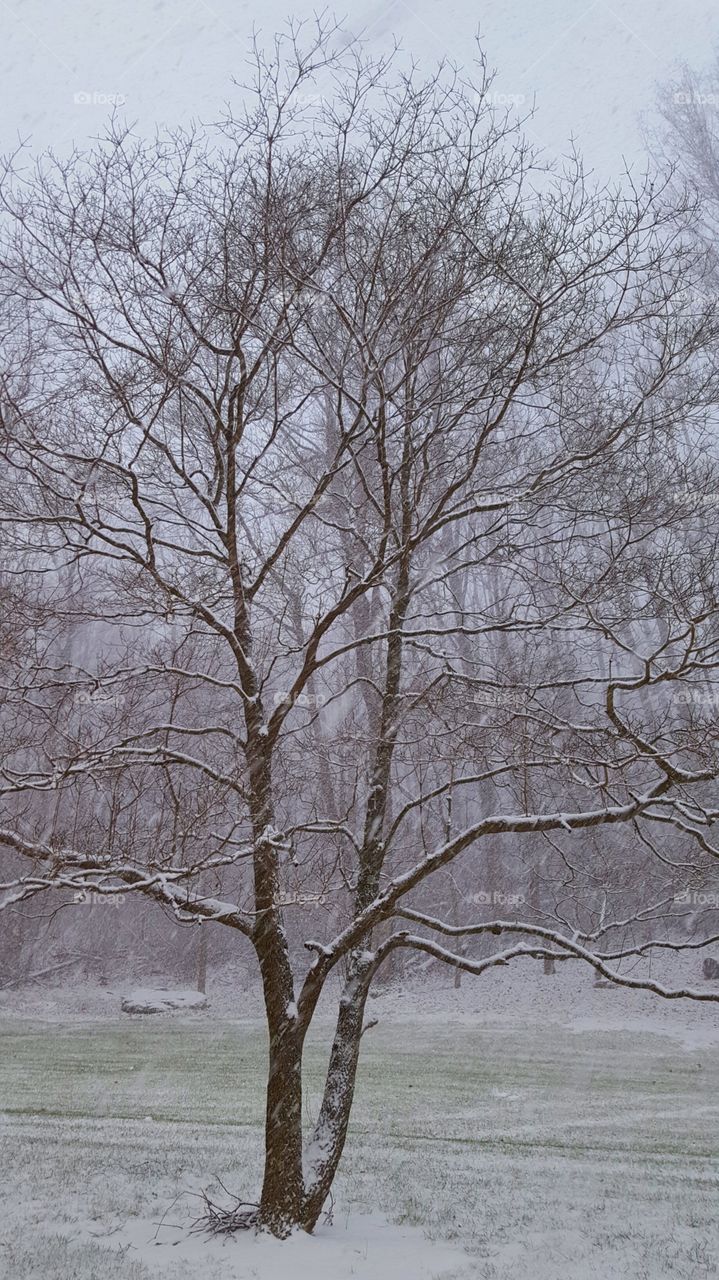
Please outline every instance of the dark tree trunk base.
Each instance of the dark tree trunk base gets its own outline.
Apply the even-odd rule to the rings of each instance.
[[[204,1205],[202,1214],[191,1226],[194,1232],[212,1235],[229,1235],[245,1231],[264,1232],[280,1239],[285,1239],[295,1231],[302,1230],[310,1234],[321,1214],[321,1210],[310,1219],[309,1205],[307,1213],[295,1219],[279,1208],[276,1212],[264,1210],[261,1205],[236,1199],[230,1205],[218,1205],[205,1190],[202,1194]],[[223,1185],[222,1190],[232,1199],[234,1199]]]

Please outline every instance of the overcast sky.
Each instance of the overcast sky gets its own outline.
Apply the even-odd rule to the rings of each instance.
[[[536,140],[551,151],[563,153],[572,134],[600,178],[619,174],[624,162],[641,163],[640,112],[652,109],[656,84],[665,79],[678,59],[703,67],[719,44],[719,4],[714,0],[633,0],[587,3],[583,0],[488,0],[480,5],[467,0],[362,0],[334,11],[345,16],[348,32],[364,35],[375,51],[388,47],[394,34],[423,65],[444,54],[464,63],[471,56],[473,33],[480,25],[487,57],[498,70],[495,93],[515,99],[523,109],[536,99],[537,115],[531,127]],[[2,19],[2,149],[7,150],[21,135],[40,147],[52,144],[62,150],[99,130],[112,98],[121,95],[127,116],[147,128],[155,122],[173,124],[190,116],[211,120],[232,92],[231,76],[240,76],[253,22],[270,36],[290,14],[309,17],[316,6],[306,0],[298,0],[290,7],[279,0],[125,0],[121,5],[107,0],[0,0]]]

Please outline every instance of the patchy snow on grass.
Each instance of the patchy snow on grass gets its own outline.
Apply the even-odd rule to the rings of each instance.
[[[129,1019],[119,1013],[120,990],[73,987],[8,990],[0,996],[0,1162],[4,1177],[0,1238],[1,1280],[273,1280],[340,1280],[368,1276],[382,1280],[559,1280],[715,1280],[719,1275],[719,1020],[716,1007],[616,989],[596,990],[585,966],[561,965],[551,977],[531,962],[492,971],[455,989],[450,974],[430,971],[378,989],[370,1007],[377,1024],[363,1042],[355,1110],[336,1186],[333,1228],[284,1244],[245,1235],[224,1242],[187,1235],[204,1189],[256,1201],[262,1164],[266,1030],[259,1016],[262,995],[229,970],[209,974],[209,1012]],[[309,1132],[318,1112],[337,992],[330,987],[310,1033],[305,1056],[305,1102]],[[701,982],[701,958],[688,956],[653,962],[652,973],[663,981]]]
[[[545,1025],[525,1018],[526,998],[501,1020],[495,994],[480,1014],[469,1012],[489,986],[483,982],[445,990],[447,1006],[411,1016],[408,996],[395,993],[373,1003],[380,1020],[364,1044],[350,1136],[335,1188],[334,1227],[284,1245],[243,1234],[225,1242],[187,1235],[202,1207],[201,1190],[256,1201],[261,1173],[266,1032],[259,1023],[218,1017],[215,1008],[204,1018],[123,1019],[120,1014],[95,1022],[0,1017],[0,1156],[4,1179],[0,1239],[0,1277],[9,1280],[270,1280],[340,1280],[369,1276],[382,1280],[560,1280],[712,1280],[719,1275],[719,1147],[719,1056],[713,1043],[688,1051],[662,1018],[656,1027],[563,1027],[558,1018],[574,1012],[573,981],[537,976],[556,1018]],[[304,1062],[308,1129],[319,1107],[329,1025],[313,1029]],[[591,980],[584,990],[586,1017],[615,1009],[591,995]],[[395,1024],[382,1008],[397,1001],[404,1013]],[[674,1016],[683,1036],[690,1025],[679,1009]],[[695,1033],[707,1031],[703,1009]]]

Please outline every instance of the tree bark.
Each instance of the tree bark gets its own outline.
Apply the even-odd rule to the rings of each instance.
[[[270,1035],[265,1132],[265,1164],[259,1214],[259,1226],[280,1238],[286,1238],[297,1226],[303,1226],[304,1190],[302,1158],[302,1095],[301,1046],[294,1019],[287,1019],[282,1026],[275,1029]]]
[[[206,992],[207,964],[208,941],[207,928],[200,925],[197,949],[196,984],[196,989],[204,995]]]
[[[307,1190],[304,1204],[303,1225],[308,1232],[314,1229],[331,1188],[344,1148],[354,1095],[365,1009],[369,987],[370,969],[375,957],[365,958],[366,953],[356,953],[351,959],[349,966],[350,973],[342,994],[321,1109],[307,1152],[306,1165]]]
[[[265,1166],[259,1213],[259,1226],[280,1238],[285,1238],[301,1223],[304,1194],[302,1154],[302,1084],[301,1059],[303,1038],[298,1023],[289,948],[279,905],[281,899],[277,848],[273,843],[273,820],[271,759],[266,750],[261,705],[255,700],[249,704],[246,718],[248,733],[248,760],[251,782],[250,805],[255,842],[254,875],[257,918],[252,937],[260,967],[269,1038],[269,1051],[265,1127]]]

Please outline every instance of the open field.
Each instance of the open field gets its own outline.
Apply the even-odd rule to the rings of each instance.
[[[337,1189],[335,1222],[340,1227],[345,1215],[375,1213],[469,1252],[465,1265],[429,1270],[426,1274],[473,1276],[480,1280],[556,1280],[567,1275],[605,1280],[692,1280],[719,1275],[719,1057],[716,1044],[689,1051],[663,1035],[590,1029],[579,1035],[559,1026],[461,1025],[418,1017],[395,1026],[381,1025],[367,1034],[352,1132]],[[11,1280],[144,1280],[151,1276],[209,1280],[270,1274],[246,1237],[212,1248],[198,1265],[202,1243],[173,1248],[148,1245],[158,1221],[187,1227],[200,1205],[188,1194],[219,1179],[239,1194],[254,1199],[260,1166],[264,1037],[259,1023],[218,1022],[202,1015],[196,1019],[45,1024],[4,1017],[0,1023],[1,1146],[4,1188],[0,1275]],[[317,1104],[323,1048],[316,1038],[308,1048],[308,1120]],[[166,1226],[159,1239],[178,1239],[182,1232]],[[306,1264],[318,1276],[317,1255]]]

